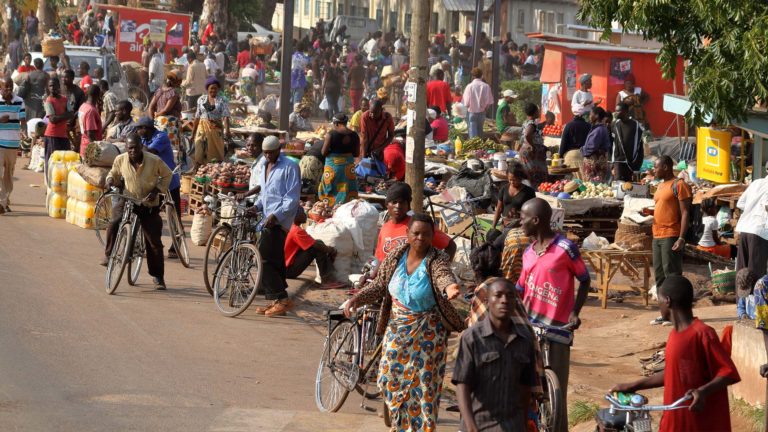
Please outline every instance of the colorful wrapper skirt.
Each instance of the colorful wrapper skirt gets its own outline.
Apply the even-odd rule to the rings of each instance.
[[[321,180],[318,186],[318,195],[320,201],[326,201],[329,206],[345,203],[352,199],[358,198],[358,185],[355,171],[354,158],[351,154],[330,154],[326,158]]]

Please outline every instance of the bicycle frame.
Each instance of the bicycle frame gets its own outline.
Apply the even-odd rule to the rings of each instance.
[[[551,341],[547,338],[547,334],[555,330],[561,330],[570,331],[573,325],[569,324],[560,327],[547,325],[538,323],[531,323],[536,337],[541,349],[542,359],[543,365],[545,369],[552,369],[549,360],[549,354]]]
[[[450,238],[453,240],[462,235],[472,227],[474,233],[481,236],[484,241],[484,236],[477,220],[476,214],[473,208],[472,203],[480,201],[485,198],[473,198],[448,204],[438,203],[434,203],[431,199],[431,197],[427,197],[428,204],[433,219],[435,219],[435,212],[434,207],[436,206],[448,210],[454,211],[462,215],[469,215],[472,219],[472,224],[467,226],[461,231]]]

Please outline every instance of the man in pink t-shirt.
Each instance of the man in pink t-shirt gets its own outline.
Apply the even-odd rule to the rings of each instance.
[[[87,89],[87,98],[86,102],[82,104],[78,111],[78,123],[81,131],[80,154],[84,158],[86,148],[89,143],[93,141],[98,141],[103,139],[103,130],[101,116],[98,108],[101,101],[101,88],[97,85],[93,85]]]
[[[534,198],[524,204],[521,211],[521,221],[523,232],[533,241],[523,255],[523,267],[517,285],[518,291],[522,292],[524,304],[532,323],[553,326],[571,325],[574,331],[581,325],[579,314],[587,297],[591,279],[579,251],[578,246],[563,236],[552,231],[550,223],[552,210],[547,202],[539,198]],[[564,402],[563,406],[567,406],[566,394],[569,375],[570,349],[573,338],[572,332],[565,330],[548,332],[550,342],[549,361],[552,369],[558,377],[562,391]],[[568,423],[566,410],[562,410],[561,431],[566,432]],[[577,293],[574,292],[574,278],[580,282]]]

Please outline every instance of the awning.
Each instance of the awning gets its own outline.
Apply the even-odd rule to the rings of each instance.
[[[476,8],[476,0],[443,0],[443,4],[445,9],[450,12],[475,12]],[[483,0],[483,11],[486,12],[490,10],[494,3],[494,0]]]

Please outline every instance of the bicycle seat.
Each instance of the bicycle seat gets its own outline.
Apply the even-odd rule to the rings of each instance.
[[[345,315],[343,310],[339,309],[334,309],[332,310],[328,310],[327,313],[328,319],[332,321],[340,321],[345,320],[347,319]]]

